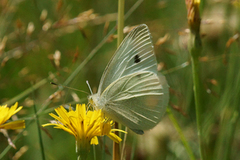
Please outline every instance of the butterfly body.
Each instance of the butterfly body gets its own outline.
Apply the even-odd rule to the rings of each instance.
[[[137,27],[130,32],[124,40],[116,52],[106,68],[100,82],[99,88],[97,93],[90,96],[89,101],[95,109],[101,109],[106,116],[128,127],[135,132],[139,134],[144,134],[143,130],[149,130],[158,124],[165,111],[169,99],[168,86],[167,82],[164,76],[157,72],[157,62],[154,54],[153,47],[149,31],[147,26],[143,24]]]

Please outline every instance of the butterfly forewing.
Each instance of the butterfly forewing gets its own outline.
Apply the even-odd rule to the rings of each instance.
[[[126,37],[117,50],[107,66],[105,70],[101,79],[98,91],[99,95],[100,94],[113,82],[121,77],[137,72],[142,71],[149,71],[153,72],[157,74],[157,63],[156,59],[154,55],[153,47],[150,33],[147,26],[144,24],[142,24],[131,31]]]

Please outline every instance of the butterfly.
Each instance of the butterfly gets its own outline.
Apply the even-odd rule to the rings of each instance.
[[[144,134],[144,130],[149,130],[158,124],[166,109],[169,99],[169,87],[165,78],[162,74],[157,71],[157,62],[151,37],[148,27],[144,24],[142,24],[133,29],[125,38],[113,56],[105,69],[100,81],[98,92],[89,96],[88,99],[90,104],[96,109],[102,109],[102,112],[109,118],[126,126],[136,133],[139,134]]]

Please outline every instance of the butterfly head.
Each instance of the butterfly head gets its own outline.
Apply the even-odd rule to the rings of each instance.
[[[89,96],[88,99],[89,104],[95,109],[98,110],[103,108],[103,106],[100,100],[100,96],[97,94],[93,94]]]

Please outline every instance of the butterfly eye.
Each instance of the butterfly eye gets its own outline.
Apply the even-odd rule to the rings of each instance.
[[[134,63],[139,63],[141,60],[139,56],[137,55],[135,55],[134,59]]]
[[[91,106],[93,104],[93,100],[91,96],[89,96],[88,98],[88,102],[90,103]]]

